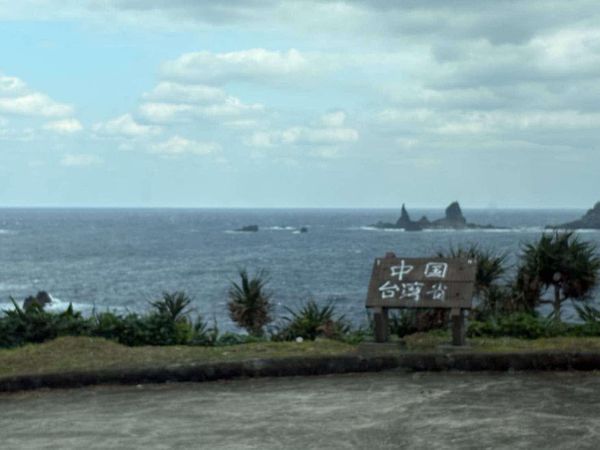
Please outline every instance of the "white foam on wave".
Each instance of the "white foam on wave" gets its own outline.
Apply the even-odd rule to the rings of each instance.
[[[16,234],[16,231],[8,229],[0,229],[0,235],[11,235]]]
[[[64,301],[62,299],[52,296],[50,293],[51,303],[45,305],[44,309],[47,311],[56,313],[65,311],[69,306],[70,302]],[[73,307],[74,311],[82,312],[85,314],[90,314],[94,309],[94,305],[86,303],[71,302]],[[10,302],[2,302],[0,305],[0,311],[9,310],[14,310],[14,305]],[[14,299],[21,308],[23,300]],[[121,308],[110,308],[111,310],[115,309],[123,309]]]
[[[370,226],[362,226],[358,227],[351,227],[350,230],[361,231],[366,231],[385,232],[404,232],[406,231],[402,228],[381,228]]]
[[[272,226],[264,228],[265,230],[276,231],[293,231],[297,229],[296,227],[290,226]]]
[[[50,304],[46,305],[45,309],[49,311],[56,312],[63,311],[67,309],[70,303],[72,303],[73,309],[77,311],[90,312],[94,306],[90,304],[84,303],[68,302],[60,299],[49,294],[52,301]]]
[[[516,227],[514,228],[483,228],[479,229],[475,228],[457,229],[448,228],[440,229],[424,229],[423,232],[436,233],[541,233],[547,231],[542,227]]]

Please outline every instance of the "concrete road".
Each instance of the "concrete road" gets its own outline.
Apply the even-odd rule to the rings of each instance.
[[[0,448],[4,450],[32,448],[72,449],[129,448],[160,449],[286,449],[494,448],[561,449],[600,448],[600,375],[577,373],[498,374],[446,373],[407,374],[399,372],[298,378],[256,379],[194,384],[151,385],[134,387],[104,387],[57,391],[42,391],[0,395]]]

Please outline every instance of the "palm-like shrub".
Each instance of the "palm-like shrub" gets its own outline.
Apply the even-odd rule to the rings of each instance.
[[[475,284],[475,295],[479,301],[478,309],[480,314],[484,316],[512,309],[511,295],[506,289],[499,284],[507,272],[506,262],[507,258],[507,254],[493,251],[489,249],[485,249],[476,244],[471,244],[466,246],[451,247],[448,251],[438,251],[438,257],[445,258],[451,258],[474,259],[477,264]]]
[[[465,246],[452,247],[447,251],[438,251],[438,257],[443,258],[451,258],[474,259],[477,263],[475,286],[476,292],[479,294],[483,293],[489,289],[496,283],[502,279],[506,272],[506,261],[507,257],[506,253],[500,253],[487,249],[482,248],[476,244],[472,244]]]
[[[561,306],[566,300],[585,300],[594,289],[598,281],[598,272],[600,268],[600,259],[597,254],[597,250],[594,244],[581,240],[571,232],[555,232],[551,234],[544,234],[537,242],[528,244],[524,246],[521,259],[521,264],[518,270],[517,283],[523,290],[528,300],[533,306],[544,303],[552,304],[553,310],[553,315],[556,320],[560,320]],[[552,299],[548,300],[541,298],[548,291],[552,292]]]
[[[155,309],[157,313],[162,315],[168,318],[174,322],[181,322],[187,320],[187,309],[191,303],[191,299],[183,292],[177,291],[173,293],[164,292],[162,298],[156,301],[150,302],[151,306]]]
[[[239,270],[240,282],[238,283],[232,281],[228,294],[229,299],[228,303],[228,307],[230,318],[242,328],[246,330],[250,335],[257,337],[263,336],[264,332],[264,327],[272,321],[271,313],[272,309],[272,305],[270,302],[271,294],[265,289],[268,282],[268,274],[263,270],[259,271],[254,277],[250,277],[246,270]]]
[[[289,314],[282,319],[287,323],[279,333],[278,339],[291,340],[299,337],[312,340],[319,336],[330,338],[340,338],[350,330],[350,326],[345,320],[343,316],[335,317],[335,308],[333,304],[329,303],[323,306],[319,306],[314,300],[310,300],[297,311],[284,307]]]
[[[188,308],[191,303],[191,299],[183,292],[178,291],[171,293],[164,292],[161,299],[150,303],[156,312],[144,318],[143,323],[146,330],[148,344],[153,345],[182,345],[187,344],[194,338],[194,328],[188,314]]]

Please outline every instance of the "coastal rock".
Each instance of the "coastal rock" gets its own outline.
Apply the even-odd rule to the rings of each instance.
[[[468,223],[462,212],[461,208],[458,202],[454,201],[445,209],[445,217],[437,220],[430,221],[426,216],[422,216],[418,221],[411,220],[410,216],[403,203],[401,213],[396,223],[383,222],[381,220],[372,226],[382,229],[403,229],[406,231],[419,231],[425,229],[486,229],[499,228],[492,225],[483,225]]]
[[[405,207],[405,203],[402,206],[400,218],[396,221],[396,228],[400,228],[409,231],[418,231],[423,230],[419,223],[411,220],[409,215]]]
[[[425,228],[429,226],[430,226],[430,222],[428,218],[426,216],[422,216],[417,223],[422,227]]]
[[[247,225],[249,226],[245,226],[238,229],[235,231],[242,232],[258,232],[259,230],[259,229],[258,225]]]
[[[25,299],[23,303],[23,308],[26,309],[34,307],[38,307],[42,309],[48,304],[52,302],[50,295],[45,291],[40,291],[34,296],[30,296]]]
[[[547,227],[550,228],[573,229],[600,229],[600,202],[597,202],[594,207],[588,210],[584,216],[577,220],[559,225],[555,226]]]
[[[462,211],[458,202],[454,201],[446,208],[445,213],[445,217],[442,219],[435,220],[432,224],[433,227],[438,228],[445,228],[460,229],[467,228],[467,222],[465,218],[462,213]]]

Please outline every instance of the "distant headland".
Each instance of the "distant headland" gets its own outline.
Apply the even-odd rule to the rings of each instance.
[[[600,202],[597,202],[594,207],[588,210],[581,218],[574,221],[558,225],[550,226],[546,228],[567,229],[600,229]]]
[[[445,210],[445,215],[443,218],[431,221],[426,216],[422,216],[418,221],[413,221],[410,217],[408,212],[404,204],[402,205],[401,214],[397,221],[394,223],[380,221],[372,226],[382,229],[403,229],[406,231],[420,231],[426,229],[486,229],[499,228],[490,224],[484,225],[469,223],[464,216],[458,202],[454,200]]]

